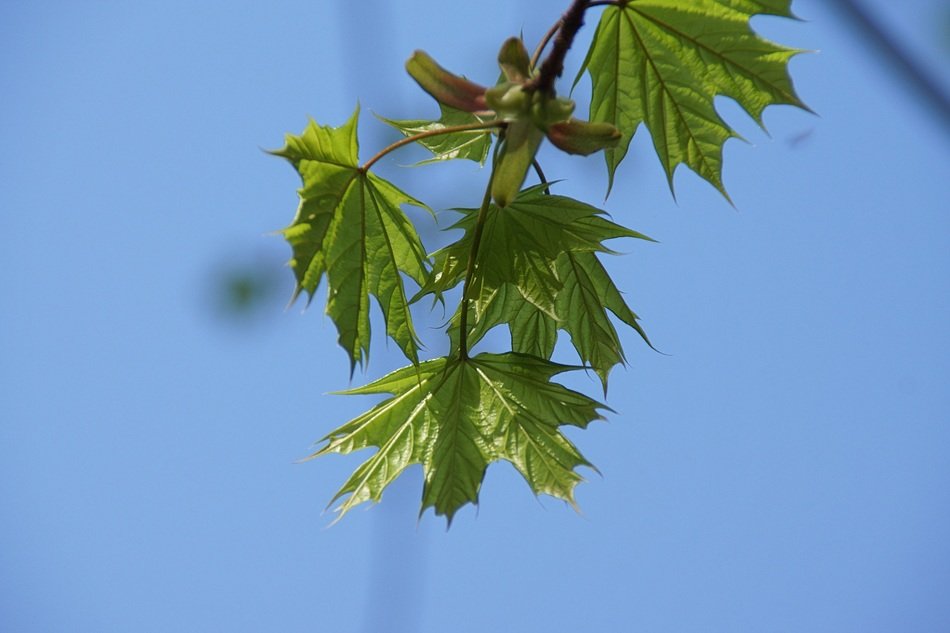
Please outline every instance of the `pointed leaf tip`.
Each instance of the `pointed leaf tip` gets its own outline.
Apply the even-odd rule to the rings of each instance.
[[[300,136],[289,135],[282,153],[294,166],[302,180],[296,217],[282,233],[294,252],[290,264],[297,280],[296,294],[306,291],[311,298],[325,275],[328,279],[327,310],[338,330],[339,342],[349,356],[351,377],[357,364],[365,365],[370,343],[369,296],[375,296],[385,318],[387,333],[411,361],[417,362],[418,341],[413,328],[401,276],[405,274],[419,283],[425,278],[425,252],[413,226],[401,209],[402,204],[425,206],[388,182],[361,169],[358,164],[357,108],[351,118],[340,128],[321,126],[312,121]]]
[[[725,142],[737,134],[717,114],[713,100],[720,95],[733,99],[755,120],[760,122],[763,109],[772,104],[785,104],[807,109],[796,94],[787,69],[789,59],[800,51],[780,46],[758,36],[749,26],[751,16],[764,13],[792,18],[789,0],[699,0],[689,3],[652,0],[608,6],[602,14],[581,72],[588,71],[592,80],[591,120],[612,123],[624,134],[618,145],[604,152],[611,186],[616,168],[625,157],[633,135],[641,123],[647,126],[671,187],[676,166],[685,164],[729,199],[722,181],[722,150]]]
[[[543,184],[523,191],[503,210],[494,205],[489,208],[483,230],[483,241],[475,265],[478,274],[473,277],[468,339],[472,346],[495,326],[505,324],[509,329],[513,351],[550,359],[560,329],[568,333],[583,365],[594,370],[604,383],[610,370],[624,358],[619,336],[608,311],[645,338],[637,317],[629,308],[598,258],[597,253],[611,251],[603,244],[607,240],[623,238],[650,239],[645,236],[608,220],[602,210],[571,198],[546,193]],[[468,254],[470,250],[477,210],[467,209],[457,226],[467,232],[460,240],[435,253],[433,270],[437,272],[418,295],[439,294],[462,283]],[[461,317],[458,310],[452,318],[448,334],[457,345]],[[507,253],[506,257],[494,256],[499,252]]]
[[[422,164],[457,159],[469,159],[484,165],[493,141],[492,131],[485,129],[477,129],[462,132],[444,133],[419,139],[417,142],[432,153],[433,157],[418,164]],[[407,137],[422,133],[443,130],[447,127],[481,123],[485,121],[478,115],[440,104],[442,116],[438,121],[414,120],[394,120],[377,116],[380,120],[396,129]]]
[[[514,82],[523,83],[530,77],[530,60],[529,55],[522,38],[516,37],[511,37],[504,42],[499,53],[498,60],[499,66],[508,81]]]

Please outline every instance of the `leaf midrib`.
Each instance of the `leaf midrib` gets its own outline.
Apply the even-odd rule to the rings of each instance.
[[[767,86],[772,92],[780,94],[782,98],[794,104],[799,101],[784,89],[766,80],[742,64],[733,60],[722,53],[699,41],[668,23],[640,9],[634,8],[631,4],[626,7],[641,16],[646,20],[655,24],[669,33],[691,43],[696,47],[708,52],[711,56],[720,59],[724,66],[731,66],[740,70],[744,76],[763,86]],[[753,31],[751,35],[761,42],[768,43],[765,39],[760,37]],[[718,85],[716,95],[730,96],[725,93],[718,91],[722,87]]]

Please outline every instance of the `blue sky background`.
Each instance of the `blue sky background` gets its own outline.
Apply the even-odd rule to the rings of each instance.
[[[431,513],[416,521],[421,475],[414,469],[396,483],[380,506],[353,512],[332,528],[323,507],[360,457],[334,457],[297,465],[319,436],[371,405],[373,400],[323,395],[348,385],[347,360],[321,307],[284,309],[292,288],[287,246],[268,233],[291,222],[299,180],[287,164],[263,154],[313,117],[323,124],[341,125],[361,100],[363,158],[393,138],[370,114],[409,118],[437,112],[401,68],[415,47],[485,84],[496,78],[495,52],[503,38],[522,31],[533,44],[558,16],[565,2],[307,2],[6,2],[0,3],[0,451],[0,630],[13,632],[412,631],[942,632],[950,629],[950,328],[948,130],[825,1],[795,0],[800,22],[756,18],[761,33],[788,45],[821,52],[798,57],[790,64],[800,95],[820,116],[781,107],[765,112],[770,137],[726,100],[720,110],[751,143],[729,142],[724,176],[736,209],[685,169],[677,173],[674,203],[646,133],[638,135],[606,206],[616,219],[661,241],[629,244],[608,265],[663,356],[624,332],[630,367],[612,373],[610,422],[570,435],[602,472],[577,489],[582,515],[551,499],[536,499],[510,466],[490,467],[478,507],[461,510],[449,532]],[[947,88],[950,17],[941,1],[867,3]],[[420,156],[408,151],[382,162],[380,172],[440,209],[477,204],[486,174],[470,164],[403,169]],[[602,164],[544,154],[544,165],[564,193],[600,202],[606,183]],[[377,336],[367,381],[404,362]],[[258,291],[243,311],[229,309],[229,289],[243,279]],[[442,240],[424,214],[414,214],[429,245]],[[596,379],[578,374],[568,383],[596,395]],[[568,61],[570,78],[584,55],[580,47]]]

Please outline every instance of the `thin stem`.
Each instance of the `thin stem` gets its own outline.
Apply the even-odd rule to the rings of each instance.
[[[620,0],[599,0],[591,2],[587,5],[587,8],[592,8],[602,6],[617,6],[622,7],[630,3],[628,1]]]
[[[532,55],[530,62],[530,68],[536,68],[544,50],[564,24],[564,16],[561,17],[549,30],[542,39]],[[596,0],[587,3],[583,8],[586,12],[587,9],[603,6],[615,6],[622,7],[627,5],[630,0]]]
[[[540,183],[545,186],[545,192],[550,194],[550,187],[547,180],[545,175],[537,159],[532,160],[532,166],[536,173],[539,179]]]
[[[492,163],[492,168],[481,205],[478,214],[473,234],[472,243],[466,269],[466,274],[462,290],[459,339],[459,359],[464,360],[468,359],[468,317],[470,301],[470,289],[475,270],[476,261],[486,219],[491,200],[491,191],[498,159],[499,149],[504,141],[505,132],[503,128],[495,145]]]
[[[412,143],[427,138],[447,134],[504,127],[506,123],[502,121],[493,120],[488,122],[482,122],[449,126],[437,129],[430,130],[406,137],[395,142],[380,151],[366,162],[359,170],[366,172],[377,162],[386,155],[399,148]]]
[[[530,68],[532,69],[536,68],[544,49],[562,26],[563,19],[559,19],[549,30],[542,39],[532,55],[530,62]]]

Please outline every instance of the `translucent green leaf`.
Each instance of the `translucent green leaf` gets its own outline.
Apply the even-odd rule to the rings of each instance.
[[[558,293],[553,317],[526,300],[514,284],[505,284],[483,299],[480,319],[473,314],[469,321],[474,322],[468,337],[469,345],[474,345],[491,329],[497,325],[508,324],[513,351],[549,358],[553,352],[559,329],[567,332],[582,363],[591,367],[600,378],[606,395],[608,374],[618,364],[625,363],[625,357],[618,334],[609,316],[608,311],[636,331],[647,344],[652,346],[635,313],[630,309],[594,252],[570,252],[561,253],[555,265],[562,288]],[[457,313],[452,320],[448,331],[453,349],[458,345],[459,318]]]
[[[608,374],[615,365],[624,361],[621,343],[608,314],[608,310],[635,330],[649,344],[645,333],[597,257],[596,252],[611,252],[602,242],[619,237],[650,238],[605,219],[602,210],[569,198],[543,193],[543,186],[524,191],[505,210],[490,206],[472,284],[468,342],[472,346],[496,325],[509,325],[513,351],[551,358],[558,328],[568,333],[582,362],[592,367],[601,379],[605,389]],[[464,228],[468,232],[459,241],[435,253],[433,275],[420,292],[439,295],[463,281],[476,210],[469,209],[454,228]],[[458,345],[459,312],[450,322],[449,333],[453,348]],[[516,269],[511,267],[511,261],[524,262]]]
[[[426,276],[424,250],[415,229],[401,209],[402,204],[425,206],[388,182],[358,167],[357,110],[346,124],[338,128],[319,126],[312,120],[301,136],[287,135],[285,147],[272,153],[288,160],[300,174],[304,185],[298,190],[300,201],[294,222],[282,232],[294,251],[290,263],[297,280],[295,296],[304,291],[313,296],[325,273],[328,279],[327,311],[337,327],[340,344],[350,356],[351,374],[357,363],[364,364],[368,358],[370,339],[369,296],[375,297],[385,317],[387,332],[411,361],[417,362],[418,340],[414,331],[400,273],[404,273],[421,285]]]
[[[528,301],[553,317],[556,296],[562,285],[557,275],[556,261],[562,252],[607,250],[601,242],[610,238],[643,236],[603,218],[603,211],[568,197],[544,194],[542,185],[525,190],[504,209],[491,204],[486,215],[482,239],[476,261],[471,293],[478,320],[496,289],[507,283],[513,283]],[[462,228],[467,232],[456,242],[434,253],[433,272],[416,297],[431,293],[437,296],[464,280],[478,209],[458,209],[464,216],[452,228]]]
[[[608,373],[616,365],[626,361],[618,335],[607,314],[608,310],[637,332],[646,343],[650,343],[636,316],[628,306],[596,255],[590,252],[566,252],[558,260],[559,275],[564,284],[557,303],[558,327],[570,334],[572,343],[583,362],[590,365],[599,376],[606,394]]]
[[[484,164],[492,143],[492,135],[490,130],[470,130],[423,138],[417,142],[435,155],[421,164],[453,159],[467,159]],[[417,134],[454,126],[483,122],[478,115],[458,110],[440,103],[441,115],[439,121],[411,120],[395,120],[379,117],[383,121],[408,137]]]
[[[779,46],[755,35],[748,22],[755,13],[791,17],[789,0],[639,0],[605,8],[580,73],[589,72],[592,80],[591,120],[614,124],[624,135],[618,146],[605,151],[610,183],[641,121],[649,130],[671,186],[674,170],[682,162],[726,195],[722,180],[722,145],[736,134],[716,113],[713,101],[716,94],[732,98],[761,125],[764,107],[774,104],[788,104],[807,109],[797,96],[787,71],[788,60],[799,51]]]
[[[584,428],[593,420],[602,419],[597,409],[607,407],[584,395],[551,381],[552,376],[573,368],[517,353],[483,354],[467,359],[441,358],[400,369],[364,387],[350,390],[345,394],[391,393],[392,397],[325,436],[326,445],[312,456],[334,453],[347,454],[370,446],[379,449],[365,461],[343,485],[332,501],[346,497],[337,509],[341,515],[364,501],[379,501],[385,488],[409,466],[421,463],[424,475],[421,511],[431,507],[450,521],[458,509],[468,503],[476,503],[487,465],[498,460],[508,461],[521,473],[535,494],[547,494],[574,504],[574,488],[582,479],[575,469],[591,465],[559,430],[564,424]]]
[[[469,346],[473,346],[479,341],[495,326],[507,323],[509,327],[512,351],[549,359],[553,353],[557,338],[557,320],[528,301],[514,284],[503,284],[481,300],[481,318],[476,317],[473,308],[469,321],[472,325],[467,339]],[[451,348],[457,350],[459,343],[459,311],[450,322],[448,330]]]

